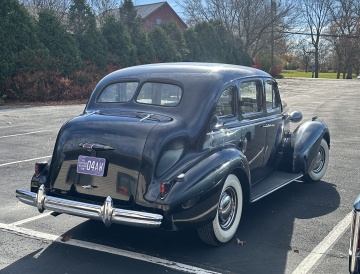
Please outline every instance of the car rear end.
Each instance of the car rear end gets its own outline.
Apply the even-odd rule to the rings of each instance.
[[[40,212],[47,210],[79,216],[102,221],[108,226],[112,223],[126,224],[135,226],[152,227],[157,227],[161,225],[162,215],[155,213],[150,202],[137,199],[137,194],[146,188],[146,182],[142,179],[141,168],[143,150],[149,133],[157,124],[159,120],[143,119],[141,115],[135,115],[131,113],[120,113],[105,114],[98,112],[82,115],[71,120],[63,126],[59,133],[55,147],[51,163],[36,163],[35,168],[35,174],[32,179],[31,186],[31,191],[20,189],[16,191],[17,198],[24,203],[37,207]]]

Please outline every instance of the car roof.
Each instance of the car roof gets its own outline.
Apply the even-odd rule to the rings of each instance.
[[[118,70],[107,75],[99,82],[91,96],[85,110],[89,111],[103,107],[108,108],[118,108],[117,104],[100,104],[96,102],[98,96],[107,85],[121,81],[139,81],[141,86],[145,82],[151,81],[158,82],[166,82],[178,85],[185,91],[182,97],[180,104],[174,108],[167,108],[154,106],[150,105],[136,104],[132,100],[118,107],[123,109],[127,108],[135,110],[136,109],[144,111],[156,108],[158,112],[170,113],[175,114],[180,112],[184,119],[190,119],[194,116],[196,112],[210,111],[213,106],[224,89],[229,85],[233,85],[234,81],[250,77],[263,77],[270,78],[271,76],[265,72],[252,67],[213,63],[200,63],[182,62],[180,63],[168,63],[150,64],[130,67]]]
[[[150,64],[130,67],[118,70],[108,75],[104,78],[110,79],[115,78],[125,78],[129,77],[133,78],[169,78],[173,79],[185,75],[188,77],[200,75],[205,76],[207,74],[209,78],[216,76],[225,76],[227,75],[231,78],[256,77],[272,77],[267,73],[258,69],[250,67],[226,64],[212,63],[202,63],[182,62],[177,63],[166,63]]]

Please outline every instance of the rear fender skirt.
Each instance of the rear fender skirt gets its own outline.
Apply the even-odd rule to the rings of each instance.
[[[307,121],[298,126],[295,130],[292,135],[291,141],[291,145],[293,149],[293,161],[292,172],[302,172],[306,174],[311,170],[311,166],[313,161],[318,153],[321,141],[324,138],[327,142],[330,148],[330,135],[329,130],[326,124],[322,122],[318,121]]]
[[[173,229],[178,229],[195,228],[210,222],[214,219],[216,215],[218,202],[223,185],[227,175],[233,172],[237,174],[241,173],[247,176],[247,185],[250,180],[249,168],[247,160],[243,153],[234,147],[229,147],[216,151],[207,158],[197,164],[186,171],[181,181],[177,181],[164,199],[157,198],[157,207],[164,211],[165,219],[171,220],[173,224]],[[249,186],[245,186],[245,189],[249,189]]]

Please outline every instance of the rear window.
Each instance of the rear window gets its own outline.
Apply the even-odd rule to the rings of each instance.
[[[181,99],[182,95],[182,90],[179,86],[171,84],[163,83],[147,82],[142,86],[140,91],[136,99],[137,103],[146,104],[162,106],[174,106],[178,105]]]
[[[98,99],[98,102],[107,103],[117,103],[126,102],[130,101],[133,97],[138,86],[138,82],[122,82],[120,83],[114,83],[108,86],[103,90]]]

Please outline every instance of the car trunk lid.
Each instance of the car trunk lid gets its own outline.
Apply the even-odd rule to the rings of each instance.
[[[78,199],[103,201],[107,196],[111,196],[116,203],[126,206],[134,203],[138,186],[140,169],[143,151],[148,134],[161,119],[151,114],[127,114],[119,113],[115,115],[93,113],[89,115],[82,115],[68,122],[60,131],[54,153],[55,158],[52,169],[51,182],[52,190],[60,195],[71,196]]]

